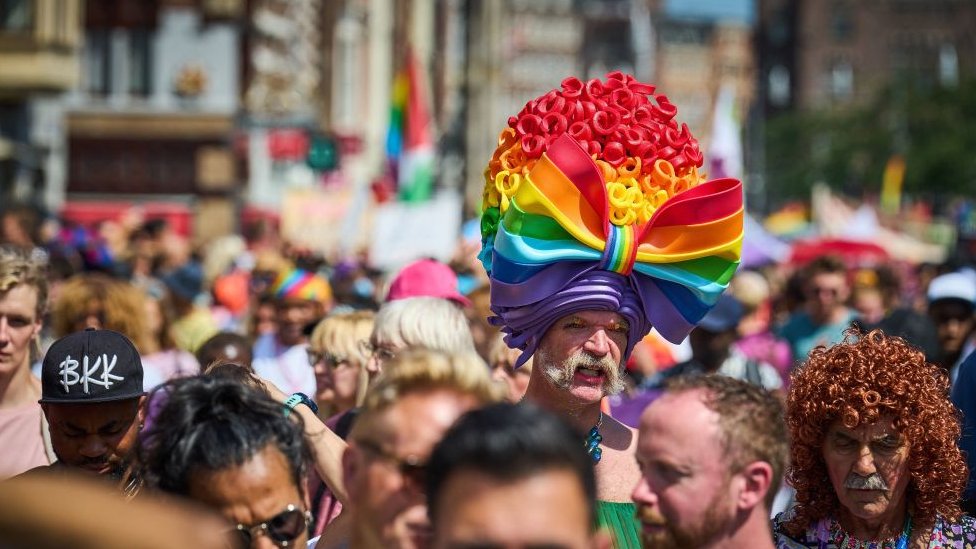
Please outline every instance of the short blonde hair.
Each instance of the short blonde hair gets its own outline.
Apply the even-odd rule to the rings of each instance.
[[[461,354],[475,351],[472,335],[466,317],[459,307],[447,299],[428,297],[414,297],[388,302],[382,306],[376,316],[373,337],[376,341],[387,342],[402,348],[422,348],[436,350],[454,354]]]
[[[41,318],[47,306],[48,287],[47,276],[45,265],[18,249],[2,245],[0,249],[0,295],[4,295],[18,285],[34,287],[37,295],[37,301],[35,313],[37,321]]]
[[[352,366],[358,369],[359,375],[355,398],[356,406],[360,406],[365,397],[369,382],[369,374],[364,366],[369,358],[362,343],[368,341],[374,327],[375,313],[371,311],[356,311],[328,316],[317,324],[310,337],[309,348],[314,351],[321,351],[325,350],[335,355],[347,358]]]
[[[334,354],[348,358],[358,367],[364,366],[369,357],[364,351],[362,342],[367,342],[374,327],[375,313],[371,311],[356,311],[328,316],[316,325],[310,337],[309,345],[312,350],[326,350]]]
[[[399,354],[386,365],[382,375],[367,393],[362,408],[362,416],[370,417],[380,413],[408,394],[439,390],[455,391],[459,394],[472,397],[482,405],[500,401],[503,396],[502,388],[491,379],[487,366],[474,351],[452,354],[426,349],[412,349]]]

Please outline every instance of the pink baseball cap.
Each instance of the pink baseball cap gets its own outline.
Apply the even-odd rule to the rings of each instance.
[[[397,274],[391,283],[386,299],[387,302],[414,297],[437,297],[451,300],[464,307],[470,307],[471,301],[459,292],[457,276],[449,266],[432,259],[421,259],[406,266]]]

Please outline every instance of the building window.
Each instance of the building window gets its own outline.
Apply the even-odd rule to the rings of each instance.
[[[854,26],[850,10],[846,3],[835,3],[831,12],[831,17],[830,30],[832,38],[837,42],[846,42],[850,40],[854,33]]]
[[[951,44],[946,43],[941,46],[939,52],[939,81],[941,85],[948,87],[955,86],[958,82],[958,57],[955,47]]]
[[[128,92],[133,95],[140,96],[148,96],[151,91],[151,33],[148,29],[134,28],[128,31],[128,63],[129,73]]]
[[[88,29],[85,36],[84,51],[84,85],[87,92],[93,95],[103,96],[108,95],[111,89],[112,68],[111,57],[111,32],[107,29],[100,28],[96,29]]]
[[[835,62],[831,69],[830,78],[831,94],[834,99],[839,99],[843,100],[848,99],[853,95],[853,89],[854,85],[853,78],[853,70],[849,62],[843,61]]]
[[[770,69],[768,76],[768,96],[770,104],[777,107],[784,107],[788,105],[791,99],[790,86],[790,74],[788,69],[781,65],[776,65]]]
[[[11,33],[16,33],[31,32],[33,23],[33,8],[31,0],[0,0],[0,33],[8,32]]]

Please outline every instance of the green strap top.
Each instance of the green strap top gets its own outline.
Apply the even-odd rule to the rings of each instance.
[[[596,504],[597,520],[597,529],[607,529],[611,534],[614,549],[640,549],[641,545],[639,531],[639,523],[636,518],[636,506],[629,502],[610,502],[597,500]]]

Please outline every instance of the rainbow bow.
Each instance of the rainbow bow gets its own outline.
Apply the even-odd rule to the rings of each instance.
[[[642,333],[630,338],[635,343],[653,326],[669,341],[680,342],[715,303],[738,267],[743,233],[743,203],[741,182],[734,179],[714,179],[679,193],[659,205],[647,221],[620,225],[611,222],[611,197],[602,173],[591,157],[567,134],[554,139],[519,186],[498,224],[495,235],[489,219],[482,258],[491,279],[491,306],[505,324],[505,312],[538,303],[591,271],[608,271],[626,277],[640,299],[640,304],[648,324]]]

